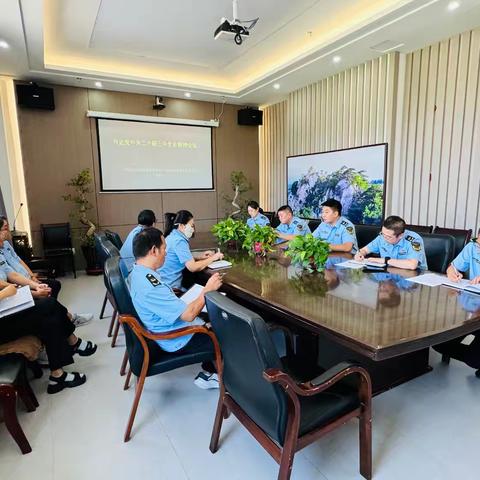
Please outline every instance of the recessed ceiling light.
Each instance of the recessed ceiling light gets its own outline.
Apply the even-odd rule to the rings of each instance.
[[[102,88],[103,86],[102,82],[98,81],[97,82],[96,80],[95,85],[97,88]]]
[[[449,1],[447,8],[449,11],[453,11],[459,8],[460,6],[460,2],[458,1],[451,1],[450,3]]]
[[[274,83],[273,86],[273,88],[277,90],[280,89],[280,84],[278,83]]]
[[[341,57],[337,55],[332,58],[333,63],[339,63],[341,61]]]
[[[9,44],[4,40],[0,40],[0,48],[7,49],[9,48]]]
[[[186,98],[191,98],[191,93],[189,92],[185,92],[184,95]]]

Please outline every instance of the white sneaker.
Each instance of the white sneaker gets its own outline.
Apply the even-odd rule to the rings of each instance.
[[[194,384],[198,387],[202,389],[212,389],[219,388],[219,382],[218,377],[216,373],[211,373],[202,371],[195,377]]]
[[[79,327],[87,324],[91,322],[93,318],[93,314],[87,313],[80,314],[74,313],[72,315],[72,321],[76,327]]]

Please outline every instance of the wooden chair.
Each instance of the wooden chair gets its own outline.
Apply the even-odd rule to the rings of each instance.
[[[0,404],[3,408],[3,414],[6,427],[9,432],[21,450],[22,454],[30,453],[32,449],[18,421],[16,410],[17,397],[21,398],[28,412],[35,411],[39,404],[27,380],[25,369],[26,362],[24,357],[18,354],[0,355]]]
[[[456,257],[470,240],[472,235],[472,229],[467,230],[447,228],[436,226],[433,233],[438,234],[451,235],[455,240],[455,246],[454,257]]]
[[[220,395],[210,445],[211,453],[217,452],[222,421],[231,411],[280,466],[278,480],[289,480],[295,453],[322,436],[356,417],[360,420],[360,473],[367,479],[372,478],[371,439],[371,382],[368,372],[361,367],[349,362],[343,362],[331,368],[309,382],[298,382],[285,370],[275,349],[264,321],[256,314],[216,292],[211,292],[206,295],[207,308],[212,327],[222,347],[223,363],[218,371],[220,383]]]
[[[130,440],[131,432],[146,377],[155,375],[188,365],[215,360],[218,367],[220,363],[220,349],[214,333],[205,326],[190,326],[166,333],[158,334],[151,333],[145,329],[139,320],[131,300],[129,292],[119,266],[119,257],[108,258],[105,264],[105,272],[110,284],[110,288],[120,316],[120,320],[124,329],[128,354],[128,359],[130,367],[125,381],[124,390],[128,389],[132,372],[137,378],[135,396],[124,437],[125,442]],[[204,334],[210,337],[214,346],[214,355],[210,350],[198,351],[193,353],[171,352],[164,352],[158,345],[155,340],[166,340],[193,334]]]

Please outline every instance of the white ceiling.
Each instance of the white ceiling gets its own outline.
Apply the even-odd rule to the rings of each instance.
[[[448,0],[239,0],[239,15],[241,19],[261,18],[249,37],[241,46],[222,40],[214,40],[213,33],[223,17],[232,18],[232,0],[43,0],[0,0],[0,38],[11,44],[9,50],[0,49],[0,74],[52,83],[91,87],[100,79],[106,89],[181,97],[187,89],[195,99],[244,104],[264,104],[281,100],[289,92],[332,74],[380,55],[372,46],[388,40],[394,45],[404,44],[398,51],[405,53],[480,25],[480,0],[460,0],[460,7],[452,13],[447,10]],[[332,62],[333,55],[340,55],[342,60],[337,65]],[[281,88],[275,91],[271,86],[277,81]]]

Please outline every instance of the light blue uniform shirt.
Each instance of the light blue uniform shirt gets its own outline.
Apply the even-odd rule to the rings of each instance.
[[[188,306],[181,300],[177,298],[170,287],[161,282],[159,273],[142,265],[134,264],[133,269],[129,277],[130,291],[133,304],[141,320],[147,329],[154,333],[160,333],[167,332],[191,325],[189,322],[182,321],[180,317]],[[157,342],[162,349],[168,352],[173,352],[179,350],[187,344],[193,335],[189,335],[167,340],[158,340]]]
[[[247,226],[253,229],[255,225],[265,226],[270,224],[269,220],[266,216],[259,212],[254,218],[250,217],[247,221]]]
[[[307,221],[294,216],[290,224],[285,224],[281,223],[276,229],[279,233],[291,235],[301,235],[303,236],[311,232],[308,225]],[[280,243],[286,241],[277,237],[276,243]]]
[[[352,222],[351,222],[346,218],[341,216],[333,226],[323,221],[313,232],[313,236],[334,245],[340,245],[349,242],[353,242],[351,253],[355,253],[358,249],[358,246],[355,232],[355,228]]]
[[[452,262],[456,269],[462,272],[468,272],[468,278],[472,279],[480,275],[480,246],[477,242],[472,240],[465,246],[457,257]]]
[[[393,281],[399,289],[407,291],[416,289],[419,285],[405,278],[400,275],[387,272],[379,272],[377,273],[372,273],[370,277],[375,281],[379,283],[387,281]]]
[[[185,235],[175,228],[166,238],[166,256],[164,265],[158,270],[163,283],[164,283],[173,288],[181,288],[182,277],[182,273],[186,263],[194,258],[190,250],[189,242]]]
[[[413,231],[405,230],[402,238],[395,244],[390,244],[384,239],[382,235],[378,235],[373,241],[369,243],[366,247],[370,253],[379,254],[381,258],[389,257],[393,259],[414,259],[418,260],[418,268],[422,270],[428,270],[423,241],[420,235]]]
[[[474,293],[470,293],[465,291],[461,291],[458,296],[458,300],[462,308],[466,310],[467,312],[474,313],[480,310],[480,295]]]
[[[20,274],[29,279],[30,279],[30,275],[23,265],[22,265],[20,257],[17,255],[13,248],[8,241],[4,241],[3,246],[0,250],[0,254],[3,255],[4,259],[12,271],[16,272]]]
[[[8,281],[7,277],[7,273],[3,267],[3,265],[1,265],[0,268],[0,280],[6,282]]]
[[[138,224],[128,235],[125,240],[120,250],[120,256],[124,261],[124,265],[128,272],[132,270],[135,260],[133,252],[133,240],[136,234],[140,232],[144,227]]]

